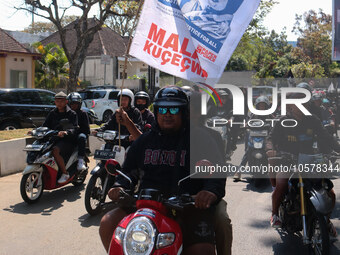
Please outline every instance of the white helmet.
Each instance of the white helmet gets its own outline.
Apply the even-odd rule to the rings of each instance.
[[[117,102],[119,107],[120,104],[119,99],[120,101],[120,96],[122,93],[122,96],[126,96],[130,98],[129,106],[133,106],[134,104],[134,96],[133,92],[129,89],[124,89],[120,91],[119,92],[117,96]]]

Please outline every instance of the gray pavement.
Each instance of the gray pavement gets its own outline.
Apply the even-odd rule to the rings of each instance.
[[[25,204],[20,195],[19,186],[21,177],[20,173],[0,178],[0,255],[25,254],[26,255],[49,254],[105,254],[98,233],[99,222],[103,214],[91,218],[87,213],[84,206],[84,199],[85,185],[78,187],[68,185],[58,190],[50,191],[45,191],[41,199],[37,204],[31,205]],[[300,237],[294,236],[287,236],[271,228],[269,224],[269,220],[271,213],[271,187],[269,186],[258,189],[251,184],[249,177],[245,176],[241,182],[234,183],[231,178],[227,180],[226,197],[228,204],[228,212],[232,220],[234,231],[233,254],[237,255],[252,254],[281,254],[301,254],[302,246]],[[337,198],[337,205],[332,217],[337,230],[340,234],[340,179],[334,181]],[[232,158],[232,163],[239,164],[244,151],[241,143]],[[332,249],[332,254],[340,254],[340,238],[333,240]],[[93,159],[90,167],[94,166]],[[88,175],[86,182],[90,179]]]

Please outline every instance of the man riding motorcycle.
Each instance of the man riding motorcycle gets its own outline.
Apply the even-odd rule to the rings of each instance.
[[[53,130],[59,130],[58,136],[64,139],[60,139],[56,144],[52,151],[53,156],[57,162],[58,166],[62,173],[61,177],[58,179],[58,183],[64,183],[69,179],[70,175],[67,173],[64,159],[70,156],[74,148],[74,137],[77,131],[78,124],[77,115],[67,104],[68,103],[67,96],[64,92],[60,92],[55,95],[55,102],[56,108],[51,111],[47,116],[45,121],[42,126],[47,127]],[[65,132],[60,122],[64,119],[68,119],[72,127],[73,128],[68,128]]]
[[[315,141],[317,141],[318,145],[321,150],[325,150],[330,148],[340,153],[340,146],[329,134],[323,127],[321,121],[314,115],[306,116],[298,109],[296,105],[287,105],[287,112],[288,116],[283,116],[274,126],[267,140],[266,149],[268,158],[277,156],[281,151],[290,153],[297,156],[299,153],[308,154],[314,154],[315,149],[313,146]],[[278,209],[288,189],[288,175],[284,173],[278,173],[275,178],[271,180],[272,184],[275,188],[272,195],[272,209],[271,226],[275,228],[280,228],[282,224],[281,220],[278,216]],[[293,119],[297,121],[297,126],[293,127],[284,127],[280,124],[283,119]],[[288,95],[288,98],[294,99],[301,98],[302,94],[298,93]],[[335,194],[332,189],[328,195],[333,199],[335,206]]]
[[[139,110],[133,106],[134,96],[133,92],[129,89],[124,89],[118,93],[118,105],[120,105],[120,97],[122,98],[121,107],[112,115],[110,120],[104,125],[100,128],[93,131],[92,130],[92,134],[96,134],[98,132],[102,132],[106,130],[114,130],[118,131],[118,122],[123,121],[121,115],[126,113],[131,120],[135,125],[135,127],[130,125],[125,126],[125,125],[121,126],[120,132],[122,135],[126,135],[130,134],[131,136],[130,140],[134,140],[138,137],[140,133],[136,129],[137,126],[137,129],[141,130],[142,123],[142,119],[141,114]]]
[[[77,129],[77,133],[76,134],[77,138],[78,152],[78,161],[77,168],[80,172],[81,171],[86,169],[85,160],[84,162],[86,144],[87,142],[88,136],[90,133],[89,119],[87,113],[82,110],[81,109],[82,99],[80,94],[76,92],[72,92],[67,97],[70,108],[77,114],[79,129]]]
[[[258,110],[265,110],[269,109],[270,105],[270,103],[268,97],[264,96],[259,96],[255,101],[255,108]],[[249,153],[248,146],[248,140],[249,134],[247,134],[245,138],[245,153],[242,159],[239,167],[245,166],[247,164],[248,160]],[[252,114],[249,116],[249,120],[254,119],[259,119],[264,121],[267,119],[273,119],[273,117],[271,114],[270,116],[266,115],[258,115]],[[234,176],[233,178],[235,182],[240,181],[241,177],[241,172],[238,171]]]
[[[150,124],[151,126],[155,120],[154,114],[148,109],[148,108],[150,104],[150,99],[149,95],[145,92],[144,91],[140,91],[136,93],[134,99],[134,104],[137,109],[140,110],[142,117],[142,126],[143,130],[146,124]]]
[[[186,95],[183,91],[176,87],[168,87],[160,90],[156,95],[154,105],[156,121],[152,128],[151,132],[144,133],[131,146],[123,166],[123,171],[128,174],[135,184],[140,178],[140,189],[150,188],[157,189],[167,196],[178,192],[177,182],[184,177],[189,175],[189,141],[188,118],[188,100]],[[184,212],[178,220],[186,223],[181,225],[184,241],[184,254],[214,254],[214,233],[212,223],[214,209],[213,205],[223,197],[225,193],[225,181],[208,179],[209,180],[194,179],[196,180],[188,179],[182,183],[181,192],[196,195],[195,202],[196,209],[192,209],[188,212]],[[102,219],[100,226],[100,235],[104,246],[107,251],[115,228],[123,217],[134,210],[130,208],[118,208],[106,214]],[[129,187],[123,179],[118,177],[117,185],[121,186],[113,188],[109,191],[109,197],[113,200],[117,200],[122,189]],[[144,174],[140,177],[141,172]]]

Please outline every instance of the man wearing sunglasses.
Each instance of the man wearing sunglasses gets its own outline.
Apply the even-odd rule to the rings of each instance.
[[[127,154],[126,160],[123,165],[123,170],[133,181],[135,185],[140,181],[140,189],[150,188],[159,190],[165,197],[177,194],[179,190],[178,181],[190,174],[190,160],[189,105],[188,99],[186,95],[180,88],[172,86],[161,89],[155,96],[154,107],[156,122],[150,131],[141,135],[131,146]],[[195,202],[195,208],[186,211],[176,220],[186,223],[181,225],[184,239],[184,254],[207,255],[215,253],[215,241],[213,225],[213,214],[215,210],[215,205],[225,194],[225,187],[223,182],[216,182],[205,179],[189,179],[182,182],[180,188],[180,192],[196,195]],[[104,216],[101,221],[99,232],[105,249],[108,250],[113,233],[120,220],[135,210],[131,208],[116,208]],[[125,179],[118,177],[114,188],[110,189],[108,195],[112,200],[117,201],[121,190],[130,188]]]

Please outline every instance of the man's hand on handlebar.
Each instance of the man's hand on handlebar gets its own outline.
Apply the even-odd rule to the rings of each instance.
[[[59,137],[63,138],[66,134],[67,136],[67,131],[59,131],[58,133],[58,137]]]
[[[121,187],[114,187],[116,188],[111,188],[108,192],[108,197],[113,201],[118,201],[121,195],[121,191],[123,191],[125,190]]]
[[[213,193],[209,191],[203,190],[196,195],[195,200],[195,207],[199,209],[206,209],[210,207],[212,203],[213,204],[217,199],[217,196]]]

